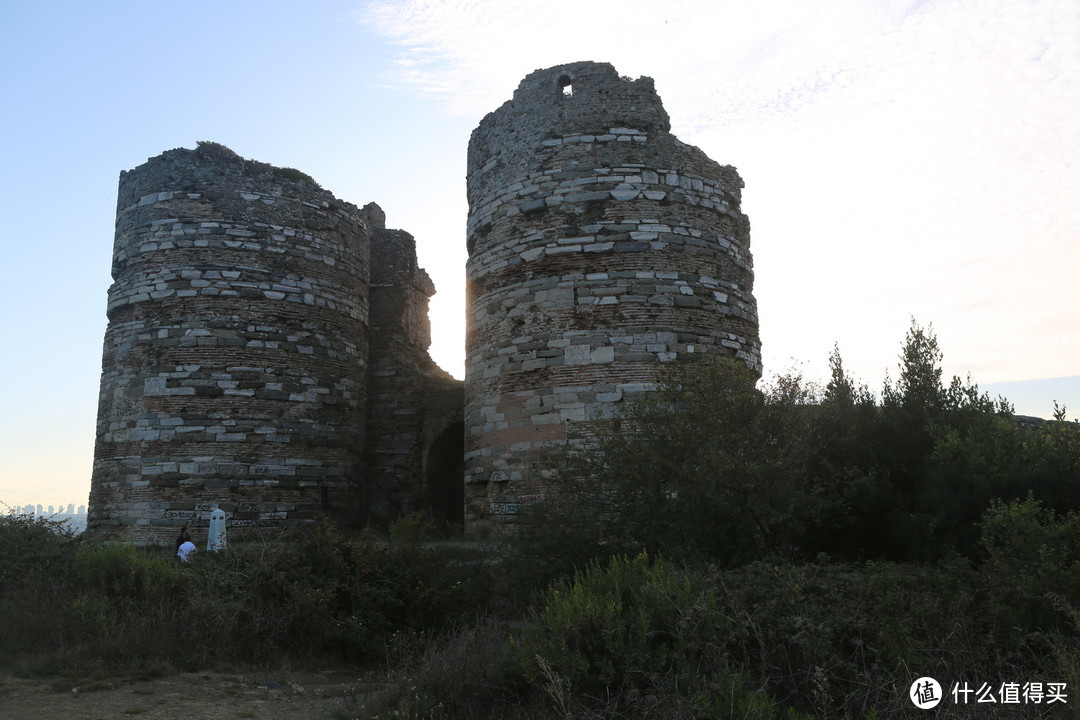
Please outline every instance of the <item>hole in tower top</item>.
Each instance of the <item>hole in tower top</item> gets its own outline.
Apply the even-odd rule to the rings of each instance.
[[[573,81],[571,77],[567,75],[561,75],[558,80],[559,85],[562,90],[562,95],[565,97],[572,96],[573,92]]]

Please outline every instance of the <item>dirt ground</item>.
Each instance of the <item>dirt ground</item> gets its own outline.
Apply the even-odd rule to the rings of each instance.
[[[260,720],[342,720],[355,716],[351,713],[361,695],[377,690],[378,686],[359,682],[356,677],[340,672],[302,673],[276,673],[270,671],[244,675],[219,673],[187,673],[147,680],[93,680],[78,686],[48,678],[20,678],[0,672],[0,720],[230,720],[248,718]]]

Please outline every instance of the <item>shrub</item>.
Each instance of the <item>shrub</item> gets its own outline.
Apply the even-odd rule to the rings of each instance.
[[[1080,655],[1074,638],[1024,630],[989,612],[984,576],[959,559],[932,565],[869,563],[862,565],[771,565],[760,562],[734,571],[712,574],[719,612],[739,620],[725,640],[729,659],[751,673],[751,684],[761,686],[781,702],[819,717],[896,717],[915,710],[904,693],[915,678],[929,674],[945,683],[973,678],[1070,679]]]
[[[316,187],[320,187],[318,183],[309,175],[301,171],[294,168],[278,167],[273,167],[270,172],[276,178],[293,182],[302,182],[310,184]]]
[[[240,156],[234,151],[223,144],[212,141],[197,141],[196,146],[196,152],[198,156],[214,159],[235,159],[239,160]]]
[[[1057,513],[1029,495],[1026,499],[1009,502],[993,501],[982,519],[982,545],[988,557],[984,570],[995,591],[996,611],[1006,622],[1032,629],[1054,629],[1068,626],[1069,614],[1063,607],[1080,607],[1080,512]]]
[[[129,544],[112,543],[106,544],[93,544],[87,543],[79,546],[72,560],[73,577],[83,592],[98,590],[104,593],[112,602],[142,603],[161,598],[183,596],[186,588],[182,572],[175,559],[164,555],[155,549],[139,548]]]
[[[523,629],[520,639],[515,642],[516,654],[530,680],[537,681],[544,677],[546,667],[560,674],[576,689],[591,691],[607,687],[619,687],[633,680],[633,675],[668,672],[672,659],[671,649],[682,642],[685,629],[680,614],[695,604],[694,591],[672,574],[662,560],[651,561],[644,553],[633,558],[615,557],[604,567],[595,562],[576,574],[572,582],[555,584],[547,593],[542,611]]]
[[[84,542],[54,524],[21,516],[0,517],[0,539],[5,548],[0,595],[0,642],[7,652],[0,662],[12,662],[19,653],[33,666],[73,670],[94,666],[124,670],[156,663],[195,669],[221,663],[299,660],[329,657],[361,662],[380,657],[394,637],[430,636],[479,608],[486,599],[483,565],[454,556],[437,544],[421,543],[414,537],[386,541],[369,534],[349,537],[328,524],[296,540],[267,536],[246,542],[235,542],[217,553],[201,553],[186,566],[158,549]]]
[[[689,579],[676,572],[660,558],[652,559],[643,553],[633,557],[612,557],[606,566],[593,561],[570,582],[555,583],[546,593],[542,610],[534,614],[513,642],[515,655],[528,682],[544,690],[554,704],[567,714],[572,703],[584,698],[601,698],[611,709],[636,707],[640,713],[648,705],[655,716],[659,705],[669,704],[668,712],[693,705],[697,712],[721,706],[740,708],[739,717],[772,717],[773,703],[767,696],[746,691],[739,669],[727,666],[722,657],[710,653],[709,639],[722,638],[730,632],[729,621],[717,611],[713,597]]]
[[[22,654],[30,655],[62,647],[67,615],[59,611],[70,601],[73,592],[70,571],[73,557],[82,544],[81,539],[61,523],[34,516],[8,514],[0,516],[0,547],[3,553],[0,563],[0,646],[4,648],[0,661],[5,664],[20,663]]]
[[[0,516],[0,546],[3,550],[3,561],[0,565],[0,587],[9,588],[41,574],[60,575],[65,573],[75,551],[81,544],[81,538],[71,531],[66,524],[40,517],[10,513]]]
[[[516,689],[518,678],[505,627],[500,623],[489,618],[470,624],[465,624],[409,653],[392,667],[382,690],[366,696],[360,701],[357,714],[352,716],[467,720],[473,718],[506,718],[507,708],[520,700]]]

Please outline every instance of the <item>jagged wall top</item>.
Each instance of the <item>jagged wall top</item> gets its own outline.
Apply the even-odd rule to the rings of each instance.
[[[473,132],[469,146],[468,171],[470,176],[503,150],[513,151],[514,146],[530,148],[547,138],[557,138],[563,135],[593,132],[603,134],[613,126],[624,126],[651,132],[669,132],[670,121],[650,77],[642,77],[636,80],[619,76],[612,64],[583,61],[535,71],[522,80],[511,99],[485,117]]]
[[[312,210],[339,210],[349,214],[359,214],[374,228],[385,228],[385,213],[373,202],[360,209],[336,197],[308,175],[298,170],[247,159],[225,146],[216,142],[200,141],[195,149],[179,148],[166,151],[134,169],[121,171],[117,203],[118,213],[146,203],[141,194],[146,188],[161,187],[176,191],[196,191],[210,194],[222,214],[238,220],[248,217],[258,206],[236,193],[242,189],[266,198],[263,203],[272,203],[274,198],[286,198],[308,204]]]

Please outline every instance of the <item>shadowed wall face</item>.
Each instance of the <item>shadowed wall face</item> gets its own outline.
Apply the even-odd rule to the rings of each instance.
[[[537,461],[544,448],[564,441],[570,423],[584,429],[613,417],[621,401],[652,388],[658,363],[696,354],[720,353],[736,357],[760,372],[760,348],[747,217],[740,210],[741,179],[733,168],[720,165],[670,134],[669,120],[650,78],[622,79],[610,64],[581,62],[535,72],[524,79],[511,100],[485,118],[472,135],[468,156],[468,292],[465,403],[465,499],[467,520],[511,520],[521,504],[540,499],[545,491],[544,471]]]
[[[427,304],[435,289],[427,273],[417,265],[414,238],[404,231],[379,229],[372,240],[370,351],[368,370],[368,425],[364,452],[369,470],[365,483],[365,504],[371,516],[384,521],[409,510],[429,510],[431,503],[427,496],[427,477],[460,466],[462,449],[459,441],[455,457],[435,456],[432,466],[431,445],[448,424],[460,424],[461,384],[436,367],[426,352],[431,340]],[[460,508],[441,508],[437,515],[460,520]],[[459,471],[456,484],[462,484]]]
[[[156,542],[185,520],[198,527],[218,503],[230,513],[230,526],[311,523],[319,511],[357,512],[365,412],[370,241],[384,217],[376,205],[361,209],[340,201],[297,172],[246,161],[225,148],[207,142],[195,150],[172,150],[121,176],[101,388],[88,530],[97,537]]]

